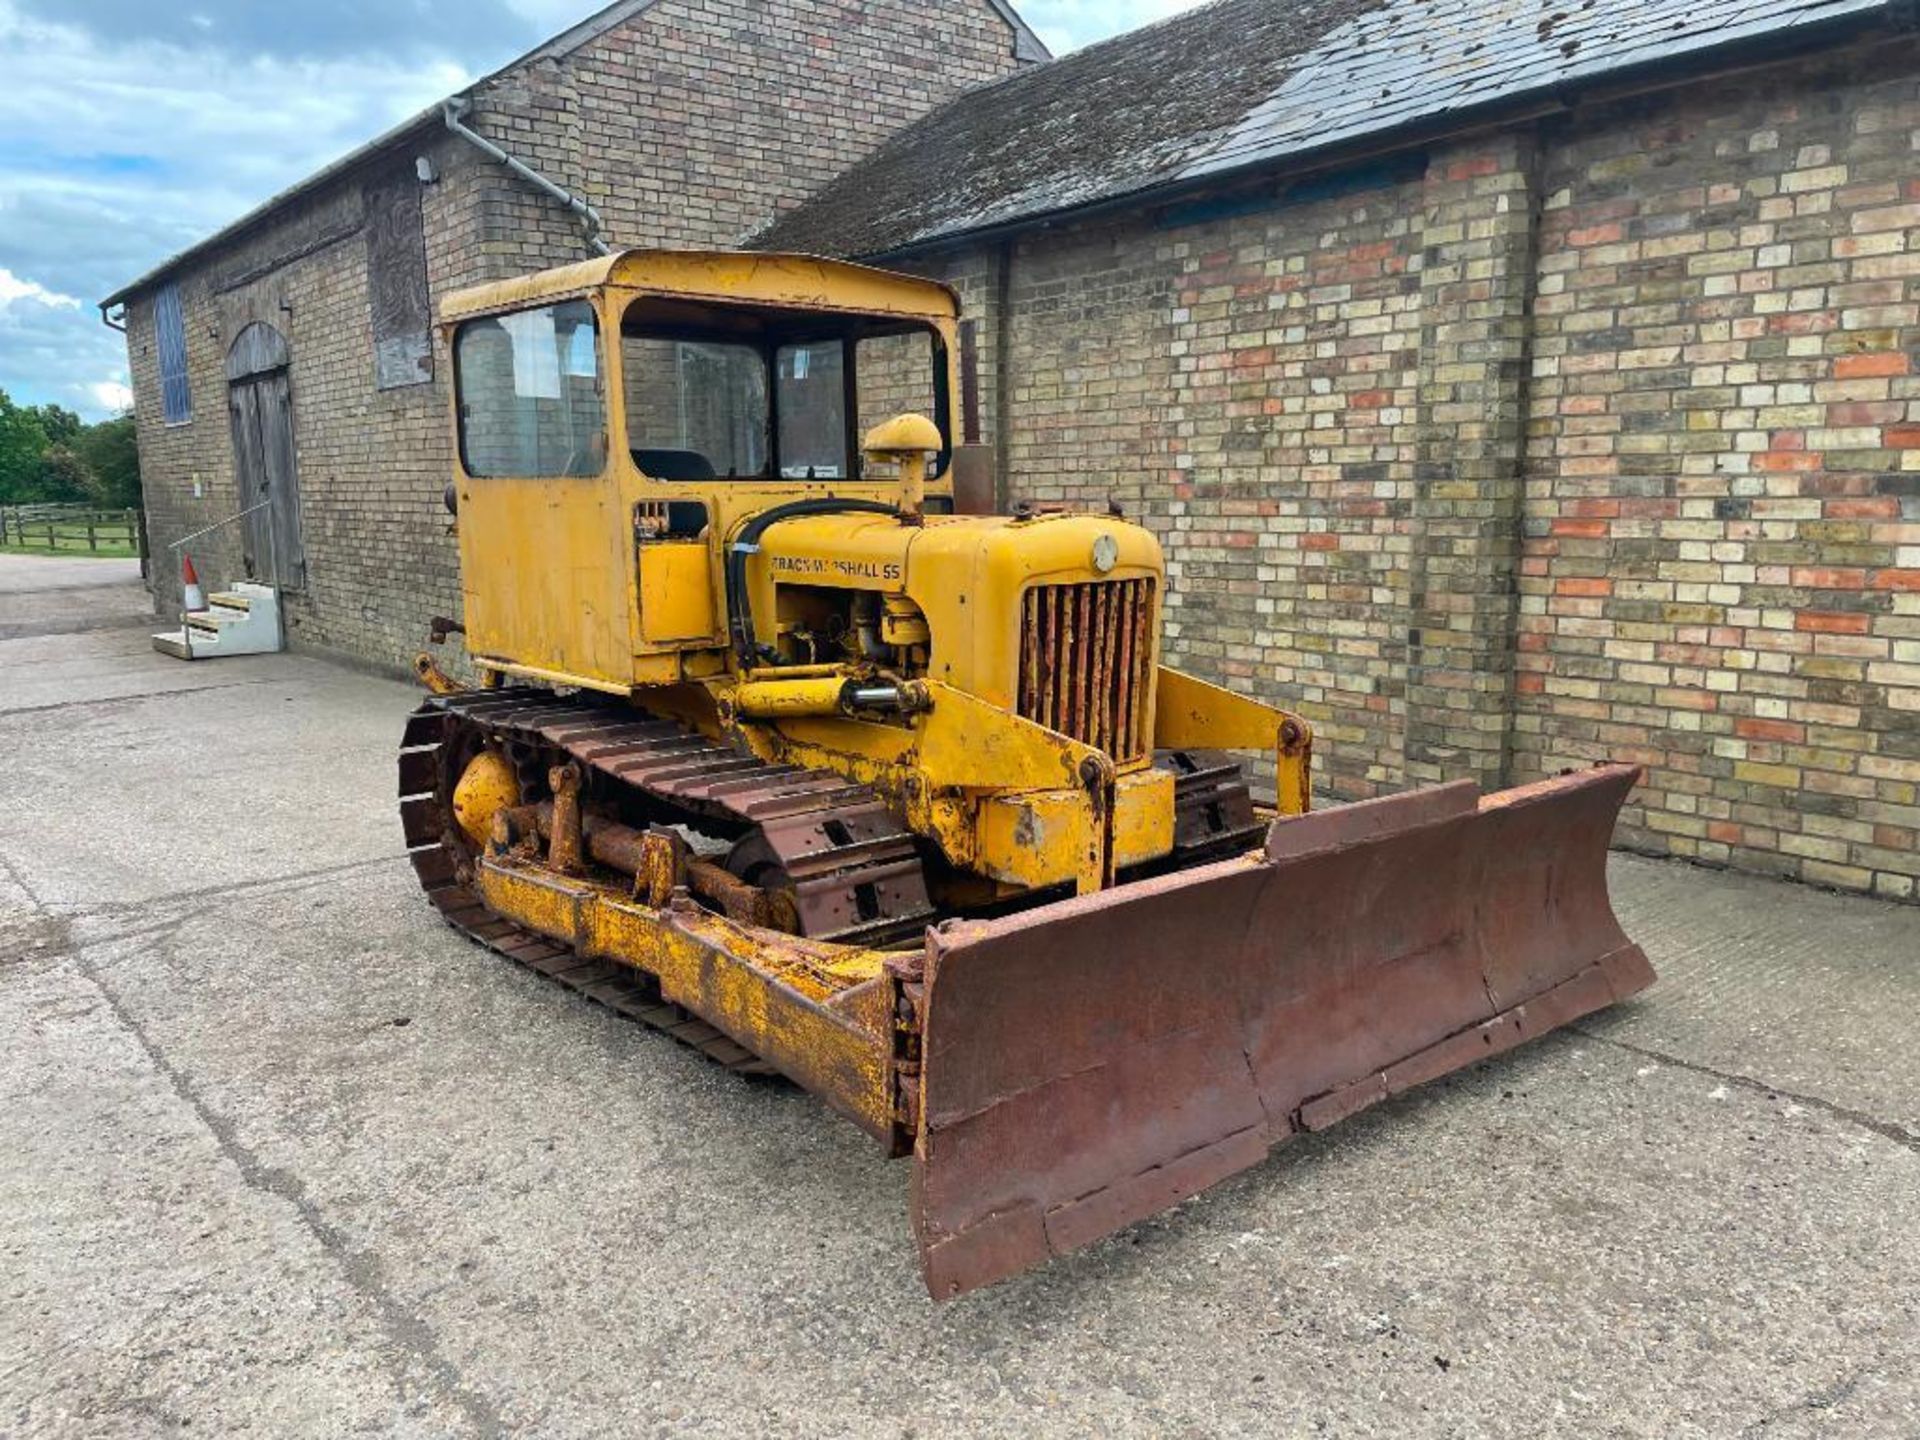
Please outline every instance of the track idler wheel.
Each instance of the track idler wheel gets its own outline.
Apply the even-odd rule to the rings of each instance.
[[[452,802],[453,815],[460,829],[476,848],[484,845],[491,832],[495,816],[520,804],[521,790],[515,769],[497,749],[490,748],[480,752],[467,765],[455,787]]]

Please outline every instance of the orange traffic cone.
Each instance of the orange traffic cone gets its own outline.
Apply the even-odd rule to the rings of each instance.
[[[183,552],[182,561],[183,609],[189,612],[201,611],[207,608],[206,599],[191,558]]]

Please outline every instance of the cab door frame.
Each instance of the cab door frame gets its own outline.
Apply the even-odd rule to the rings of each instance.
[[[600,286],[574,292],[540,297],[537,303],[467,318],[445,329],[453,362],[453,415],[460,560],[469,652],[477,665],[514,676],[625,695],[634,689],[633,640],[639,624],[632,513],[625,471],[614,459],[626,445],[617,348],[608,342],[617,329],[617,308]],[[502,324],[509,316],[554,310],[582,303],[592,312],[600,427],[598,472],[537,475],[475,473],[468,467],[473,378],[464,351],[472,327]],[[563,403],[568,403],[566,354],[556,349]],[[540,396],[522,396],[516,388],[510,393],[515,404]],[[509,333],[507,359],[512,364],[515,343]]]

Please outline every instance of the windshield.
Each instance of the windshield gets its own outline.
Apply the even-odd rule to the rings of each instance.
[[[630,336],[625,337],[623,354],[629,442],[643,471],[664,479],[739,478],[766,474],[769,454],[769,401],[765,359],[758,347],[743,343]]]
[[[859,437],[867,428],[906,409],[929,415],[946,432],[945,351],[933,329],[861,317],[787,316],[642,299],[631,308],[620,339],[628,440],[637,468],[652,479],[679,481],[742,479],[842,479],[860,477]],[[643,312],[671,308],[670,323],[648,325]]]
[[[842,340],[833,340],[784,345],[775,354],[775,377],[779,422],[778,446],[782,476],[789,478],[841,478],[848,471],[846,405],[848,372]]]

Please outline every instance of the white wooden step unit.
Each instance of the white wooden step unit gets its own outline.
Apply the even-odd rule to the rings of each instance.
[[[212,593],[207,609],[187,612],[180,630],[153,635],[153,646],[158,651],[181,659],[190,660],[245,654],[276,653],[283,649],[281,622],[276,591],[270,586],[239,582],[229,590]]]

